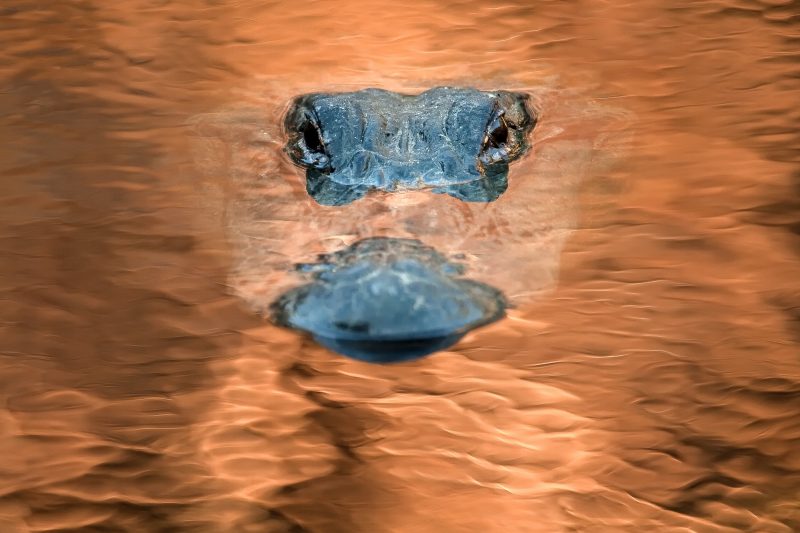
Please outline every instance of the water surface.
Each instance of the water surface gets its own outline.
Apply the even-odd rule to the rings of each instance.
[[[798,63],[800,12],[792,1],[635,2],[340,2],[184,1],[6,0],[0,8],[0,292],[0,531],[7,532],[490,532],[791,532],[800,530],[800,249]],[[236,206],[260,204],[257,177],[297,176],[289,163],[274,156],[282,141],[279,116],[292,97],[303,92],[377,87],[414,92],[442,84],[529,91],[547,96],[539,141],[584,143],[580,154],[543,167],[570,186],[537,214],[570,230],[554,241],[530,239],[464,210],[436,237],[455,246],[497,242],[508,251],[472,248],[477,276],[501,275],[520,303],[506,320],[472,333],[452,349],[415,362],[379,367],[333,355],[301,336],[265,323],[253,309],[284,276],[243,284],[248,248],[236,235]],[[298,232],[291,228],[281,261],[325,250],[317,232],[343,233],[334,224]],[[521,264],[512,254],[523,240],[548,260]],[[510,184],[544,161],[534,153],[510,173]],[[450,227],[470,228],[460,241]]]

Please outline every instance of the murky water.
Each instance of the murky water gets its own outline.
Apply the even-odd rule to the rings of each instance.
[[[800,246],[799,62],[800,6],[793,1],[480,3],[476,2],[349,2],[6,0],[0,7],[0,254],[0,531],[261,532],[787,532],[800,531]],[[476,275],[501,282],[520,301],[507,320],[474,332],[451,350],[414,362],[380,367],[334,355],[295,333],[266,324],[253,309],[285,279],[257,243],[266,239],[284,264],[326,250],[318,235],[343,236],[335,220],[299,216],[303,207],[284,201],[286,225],[259,223],[260,198],[290,198],[265,189],[261,178],[295,193],[301,176],[280,154],[280,115],[294,94],[375,86],[414,93],[439,84],[525,90],[541,96],[543,119],[532,140],[540,147],[511,171],[508,203],[525,194],[549,194],[535,228],[561,231],[519,233],[519,205],[488,212],[452,209],[453,219],[428,237],[473,255]],[[350,220],[380,206],[366,201],[345,217]],[[379,229],[365,223],[351,238]],[[404,231],[421,232],[411,215]]]

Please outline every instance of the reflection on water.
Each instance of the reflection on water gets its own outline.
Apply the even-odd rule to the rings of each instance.
[[[362,2],[61,1],[6,0],[0,7],[0,203],[0,452],[0,532],[57,531],[347,532],[598,531],[792,532],[800,530],[800,361],[798,233],[798,9],[794,1],[592,3]],[[373,86],[413,93],[441,84],[531,91],[546,101],[533,152],[509,173],[509,190],[567,179],[552,203],[528,207],[552,231],[520,235],[501,213],[452,209],[438,227],[412,214],[401,219],[403,232],[428,235],[464,250],[477,279],[506,280],[519,303],[508,319],[472,333],[449,351],[389,368],[334,356],[301,336],[263,322],[251,306],[293,283],[275,267],[258,280],[243,279],[264,262],[306,261],[377,229],[368,223],[346,236],[329,220],[296,233],[296,203],[274,204],[288,215],[259,220],[259,199],[277,195],[265,183],[299,195],[296,169],[274,154],[283,143],[279,117],[296,94]],[[397,221],[385,214],[411,208],[366,200],[359,209],[376,211],[377,225]],[[517,261],[521,242],[540,247],[548,261]],[[559,171],[526,174],[524,165]]]

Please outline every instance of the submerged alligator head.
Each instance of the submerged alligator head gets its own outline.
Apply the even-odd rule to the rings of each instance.
[[[398,195],[411,190],[428,190],[470,202],[493,202],[506,190],[509,163],[527,150],[526,137],[536,120],[525,104],[526,95],[509,92],[484,92],[472,89],[440,87],[412,97],[373,88],[351,93],[305,95],[296,99],[284,122],[290,139],[286,149],[294,162],[306,168],[306,190],[318,203],[327,206],[343,206],[360,199],[373,189]],[[482,283],[457,277],[463,269],[418,240],[385,237],[362,240],[339,252],[320,256],[317,264],[300,265],[300,269],[314,274],[310,283],[286,293],[272,306],[273,318],[280,324],[310,332],[318,342],[333,350],[361,359],[384,362],[414,358],[450,346],[470,330],[503,317],[506,303],[501,291]]]
[[[242,104],[198,117],[198,169],[203,171],[225,226],[232,257],[229,285],[253,309],[283,326],[306,332],[327,348],[359,359],[382,362],[409,359],[446,348],[469,331],[504,317],[507,307],[529,303],[554,287],[558,277],[561,248],[576,224],[576,196],[579,184],[602,156],[596,148],[614,136],[604,135],[617,110],[570,98],[565,90],[533,89],[530,94],[445,87],[410,96],[375,89],[294,97],[278,82],[270,91],[245,92]],[[536,125],[536,153],[522,158]],[[548,122],[537,121],[538,109],[547,111]]]
[[[445,193],[464,201],[487,202],[497,199],[507,188],[508,163],[521,156],[527,148],[526,137],[537,121],[525,104],[527,95],[507,91],[485,92],[473,89],[441,87],[429,90],[417,96],[409,96],[378,89],[369,89],[351,93],[319,93],[302,96],[296,99],[284,122],[290,139],[286,149],[294,161],[307,169],[307,192],[321,204],[331,206],[345,205],[362,197],[370,190],[399,191],[413,189],[429,189],[436,193]]]

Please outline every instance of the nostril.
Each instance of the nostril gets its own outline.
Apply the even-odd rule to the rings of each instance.
[[[370,326],[369,323],[361,321],[362,322],[351,322],[337,321],[333,323],[335,327],[342,331],[360,333],[369,333]]]

